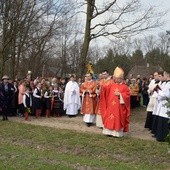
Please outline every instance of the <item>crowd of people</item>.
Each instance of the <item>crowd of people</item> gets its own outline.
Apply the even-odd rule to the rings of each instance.
[[[139,74],[136,78],[132,77],[134,76],[132,75],[131,74],[129,79],[126,79],[126,84],[129,86],[131,94],[131,109],[133,109],[140,106],[147,107],[149,100],[148,88],[150,82],[153,78],[153,76],[151,75],[147,78],[145,77],[141,78]]]
[[[145,126],[147,128],[152,132],[158,141],[164,141],[165,137],[169,131],[167,109],[165,105],[168,98],[170,98],[170,81],[169,73],[165,71],[163,72],[156,72],[147,78],[145,77],[141,79],[140,74],[135,78],[132,74],[127,78],[124,77],[124,72],[121,68],[116,67],[112,76],[105,69],[98,77],[98,79],[93,79],[92,73],[88,73],[84,76],[84,80],[76,79],[76,75],[70,75],[69,79],[62,78],[58,79],[57,78],[47,79],[38,77],[33,81],[30,74],[28,74],[25,79],[17,81],[11,81],[7,75],[2,77],[2,81],[0,84],[0,111],[4,121],[8,120],[8,116],[15,116],[24,117],[26,121],[30,121],[30,115],[35,117],[37,119],[44,115],[46,118],[55,117],[59,117],[66,115],[71,118],[79,114],[79,113],[83,115],[83,120],[88,127],[95,125],[102,129],[102,133],[109,136],[120,137],[124,136],[125,133],[129,131],[130,114],[131,110],[137,107],[142,106],[147,108],[147,116]]]

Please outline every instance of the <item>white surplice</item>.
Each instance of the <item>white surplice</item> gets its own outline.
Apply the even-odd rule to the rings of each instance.
[[[158,97],[159,93],[161,93],[162,90],[159,90],[157,94],[157,97],[156,102],[153,108],[153,113],[151,114],[158,116],[161,108],[162,106],[162,101],[161,103],[159,99],[158,101]],[[159,84],[160,88],[163,89],[164,89],[164,87],[166,84],[166,82],[161,82],[163,83]]]
[[[77,82],[73,81],[69,81],[66,85],[64,96],[64,110],[66,110],[66,114],[69,115],[77,115],[78,111],[78,110],[81,106],[80,95],[79,91],[80,92],[79,86]]]
[[[156,91],[154,91],[154,88],[159,84],[157,83],[156,82],[154,78],[153,81],[152,79],[148,87],[149,101],[147,108],[147,112],[152,112],[157,99],[157,95],[158,95]]]
[[[165,83],[163,89],[158,92],[158,100],[160,104],[160,109],[158,115],[158,116],[166,118],[169,118],[167,113],[169,110],[166,105],[168,101],[166,100],[170,98],[170,81],[169,81]]]

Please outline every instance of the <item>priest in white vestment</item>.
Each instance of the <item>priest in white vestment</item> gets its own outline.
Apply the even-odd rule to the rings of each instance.
[[[68,117],[73,117],[77,115],[78,114],[78,110],[79,110],[81,106],[80,93],[79,93],[80,91],[78,83],[75,80],[75,76],[73,75],[71,75],[70,80],[66,85],[64,97],[64,110],[66,110],[66,115],[70,116]]]
[[[165,141],[166,136],[168,135],[170,126],[169,121],[169,115],[167,114],[170,110],[167,106],[166,106],[168,102],[167,99],[170,99],[170,73],[165,71],[164,73],[164,77],[166,81],[165,82],[163,87],[158,92],[158,100],[160,107],[159,111],[157,115],[158,116],[157,121],[155,137],[156,137],[157,141]]]
[[[158,72],[154,72],[154,79],[152,79],[148,87],[149,102],[146,110],[147,111],[147,115],[145,123],[145,126],[144,127],[149,129],[150,130],[152,129],[153,119],[154,115],[153,117],[153,111],[155,103],[156,105],[157,95],[158,95],[157,91],[155,91],[156,86],[160,85],[159,75]]]

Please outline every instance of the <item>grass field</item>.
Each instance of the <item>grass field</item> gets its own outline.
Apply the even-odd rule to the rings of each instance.
[[[76,170],[131,170],[135,169],[144,170],[152,170],[150,169],[159,170],[170,169],[170,154],[168,154],[168,143],[161,143],[153,141],[131,138],[132,137],[117,138],[107,137],[102,135],[96,134],[80,133],[75,131],[58,129],[47,127],[38,126],[10,121],[6,122],[1,121],[0,124],[0,170],[15,170],[13,169],[22,170]]]

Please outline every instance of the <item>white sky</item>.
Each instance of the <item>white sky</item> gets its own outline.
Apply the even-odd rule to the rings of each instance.
[[[164,25],[160,28],[156,28],[155,31],[155,33],[163,32],[167,32],[165,31],[170,30],[170,0],[141,0],[141,2],[145,2],[144,3],[157,6],[158,10],[163,11],[168,11],[167,13],[163,18],[165,21],[165,25]]]
[[[142,38],[148,35],[153,35],[157,36],[160,32],[165,32],[165,34],[167,30],[170,30],[170,0],[141,0],[141,3],[145,6],[143,7],[152,6],[156,6],[156,7],[158,11],[162,11],[163,12],[168,11],[168,12],[163,18],[163,19],[165,22],[166,23],[159,28],[155,28],[155,29],[143,32],[141,35],[136,35],[138,36],[136,38],[139,36],[141,38]],[[98,46],[103,46],[107,44],[108,40],[105,38],[99,38],[95,40],[93,40],[93,43],[100,45]],[[107,0],[102,0],[105,1],[109,1]],[[79,0],[81,1],[83,0]]]

